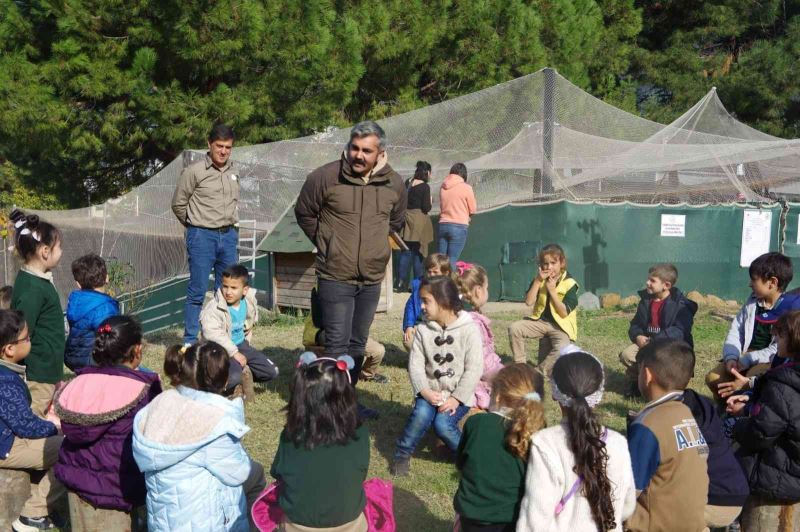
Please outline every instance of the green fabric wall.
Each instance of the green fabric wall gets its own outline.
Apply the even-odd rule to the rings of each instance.
[[[580,282],[581,290],[601,294],[613,291],[627,297],[642,288],[650,265],[660,262],[672,262],[679,270],[678,286],[684,291],[698,290],[704,294],[714,294],[724,299],[744,300],[749,293],[747,268],[739,267],[743,213],[748,206],[657,206],[582,204],[565,202],[540,205],[509,206],[477,214],[471,222],[467,244],[460,259],[481,264],[489,271],[491,300],[522,300],[536,270],[535,254],[542,245],[552,242],[560,244],[566,250],[569,272]],[[684,214],[686,218],[685,237],[660,237],[661,214]],[[772,211],[771,250],[778,250],[780,206],[772,205],[763,208]],[[794,231],[791,241],[795,242],[800,204],[790,211],[789,228]],[[786,251],[800,257],[800,246],[793,245]]]

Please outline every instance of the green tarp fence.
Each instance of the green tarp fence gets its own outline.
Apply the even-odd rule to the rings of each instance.
[[[624,296],[634,294],[643,287],[649,266],[661,262],[674,263],[679,271],[678,286],[685,292],[693,290],[727,299],[744,300],[749,293],[748,268],[740,266],[744,214],[746,210],[759,210],[771,213],[769,250],[779,250],[781,205],[714,205],[692,206],[577,203],[561,201],[556,203],[531,205],[511,205],[476,214],[471,222],[466,246],[460,258],[480,264],[490,273],[490,299],[521,301],[536,271],[536,255],[541,246],[553,242],[564,247],[568,260],[568,270],[579,283],[582,291],[590,291],[598,295],[614,292]],[[786,252],[791,256],[800,258],[800,245],[797,244],[799,205],[790,205],[786,230]],[[662,215],[681,215],[685,217],[684,236],[662,236]],[[680,225],[672,223],[667,232],[680,233]]]

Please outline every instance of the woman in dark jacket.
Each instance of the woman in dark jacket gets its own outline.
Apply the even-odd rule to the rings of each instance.
[[[794,311],[783,315],[773,327],[773,334],[777,339],[778,348],[777,355],[791,360],[770,370],[757,380],[752,397],[737,395],[728,400],[728,412],[734,415],[741,415],[745,405],[750,402],[750,416],[737,421],[733,430],[733,438],[740,446],[738,455],[748,478],[751,494],[745,505],[742,516],[742,530],[779,530],[779,523],[788,524],[787,530],[796,530],[800,519],[800,510],[797,506],[800,501],[800,365],[797,360],[800,355],[800,311]]]
[[[413,278],[420,278],[423,274],[423,260],[428,254],[428,248],[433,239],[433,226],[428,214],[432,208],[430,188],[428,184],[432,167],[427,161],[417,161],[414,176],[407,181],[408,201],[405,224],[402,237],[409,249],[401,251],[399,259],[397,290],[402,291],[409,291],[409,270],[413,263]]]

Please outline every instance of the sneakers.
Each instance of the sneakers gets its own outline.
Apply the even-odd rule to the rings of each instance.
[[[390,473],[394,476],[402,477],[403,476],[408,476],[410,472],[410,457],[405,456],[401,457],[395,458],[393,462],[390,467]]]
[[[360,403],[357,404],[358,418],[363,421],[366,420],[370,420],[379,418],[380,414],[377,410],[369,408]]]
[[[12,523],[12,530],[15,532],[34,532],[42,530],[53,530],[58,528],[54,520],[51,516],[36,517],[34,518],[21,516]]]

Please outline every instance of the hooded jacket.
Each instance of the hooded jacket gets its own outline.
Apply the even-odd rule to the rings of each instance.
[[[460,311],[456,320],[445,329],[434,321],[428,321],[418,325],[409,356],[409,374],[415,396],[425,390],[442,391],[443,401],[452,396],[464,405],[472,407],[475,403],[475,389],[483,373],[483,350],[480,332],[467,311]],[[438,354],[444,357],[449,353],[454,355],[452,361],[439,364],[433,358]],[[441,372],[452,370],[452,375],[438,378],[434,375],[437,370]],[[452,343],[435,344],[437,339],[453,337]]]
[[[712,401],[690,389],[683,391],[682,402],[690,409],[709,448],[708,463],[709,488],[708,495],[708,504],[718,506],[743,506],[749,492],[747,481],[741,466],[737,460]]]
[[[70,293],[67,305],[66,314],[70,329],[65,348],[64,359],[66,366],[72,370],[90,365],[92,365],[92,353],[96,331],[102,322],[109,317],[119,315],[119,304],[113,297],[95,290],[88,290],[80,289]]]
[[[242,399],[229,400],[218,395],[179,386],[162,394],[135,416],[133,438],[133,455],[145,478],[147,489],[148,529],[152,532],[187,532],[203,530],[247,532],[248,528],[246,501],[242,486],[251,470],[250,460],[240,441],[250,429],[245,423]]]
[[[238,351],[237,345],[232,342],[232,320],[228,306],[219,288],[213,297],[204,304],[200,317],[203,338],[209,341],[213,341],[221,345],[231,356]],[[245,338],[249,342],[254,324],[258,322],[258,307],[256,297],[256,289],[249,287],[247,292],[243,298],[247,305],[244,327]]]
[[[131,447],[134,415],[162,391],[158,374],[118,366],[114,367],[86,367],[77,371],[78,376],[57,393],[54,400],[56,414],[60,417],[62,430],[65,436],[54,471],[56,476],[64,486],[95,507],[129,511],[145,503],[145,487],[144,478],[133,458]]]
[[[639,291],[640,300],[634,318],[630,321],[629,334],[630,341],[634,342],[639,335],[651,337],[655,339],[675,339],[684,341],[693,347],[693,338],[692,334],[693,318],[698,309],[698,305],[685,297],[677,287],[670,288],[670,294],[664,302],[660,312],[660,325],[661,331],[654,335],[647,332],[651,317],[650,309],[654,296],[645,290]]]
[[[783,294],[773,307],[761,316],[756,315],[758,300],[752,293],[732,322],[723,347],[723,361],[738,360],[746,369],[756,364],[770,363],[777,351],[777,344],[774,338],[768,347],[758,350],[748,351],[753,338],[753,334],[756,321],[760,321],[771,324],[775,322],[784,314],[791,311],[800,309],[800,297],[795,294]]]
[[[473,189],[460,175],[454,174],[449,174],[444,180],[440,192],[440,212],[439,223],[452,223],[465,225],[469,224],[471,215],[475,214],[477,207]]]
[[[352,283],[376,284],[382,281],[391,253],[388,237],[391,231],[400,232],[404,225],[407,200],[406,188],[401,178],[387,163],[385,153],[376,165],[367,181],[355,176],[345,155],[338,160],[327,164],[309,174],[299,194],[295,208],[295,214],[298,224],[317,249],[315,267],[318,276],[323,279]]]
[[[797,502],[800,498],[800,415],[800,365],[793,361],[766,372],[757,380],[751,401],[752,405],[750,417],[737,420],[733,430],[733,439],[741,445],[737,454],[748,478],[751,492],[772,500]]]

